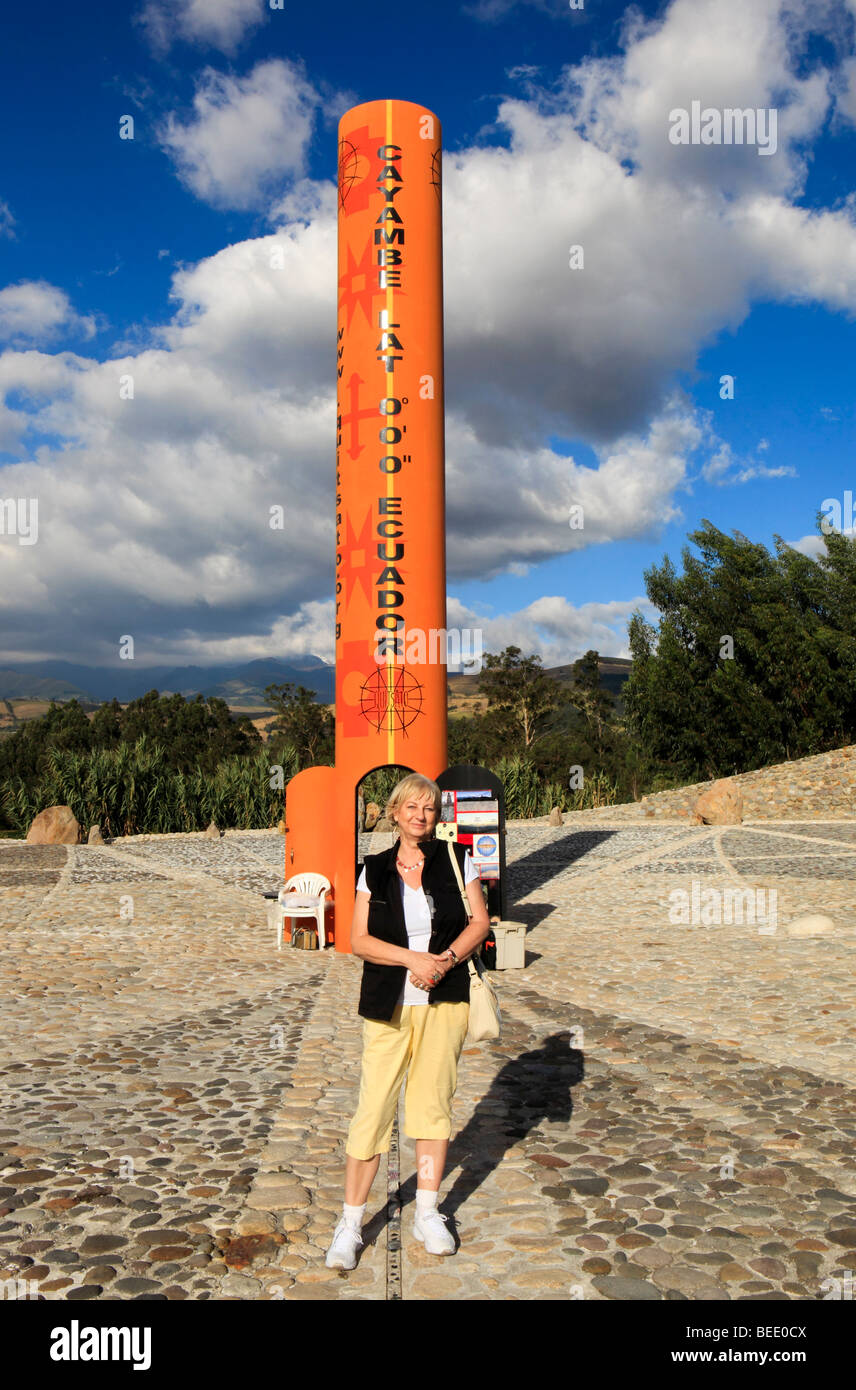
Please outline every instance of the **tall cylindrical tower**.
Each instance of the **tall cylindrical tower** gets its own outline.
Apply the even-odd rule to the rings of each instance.
[[[337,946],[344,946],[342,907],[353,900],[353,858],[345,861],[344,844],[353,845],[356,785],[374,767],[396,763],[435,777],[446,765],[446,645],[441,149],[440,121],[422,106],[407,101],[379,100],[350,109],[339,125],[336,532],[336,608]]]
[[[441,150],[441,123],[431,111],[407,101],[381,100],[352,107],[339,122],[339,157],[336,505],[336,767],[311,767],[293,777],[287,786],[286,877],[313,870],[331,879],[334,889],[335,946],[349,952],[356,874],[356,795],[359,782],[375,768],[394,763],[436,778],[447,764],[447,747]]]

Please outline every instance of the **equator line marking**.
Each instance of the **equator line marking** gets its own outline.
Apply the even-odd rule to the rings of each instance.
[[[401,1213],[399,1139],[398,1118],[396,1114],[393,1125],[388,1156],[387,1179],[387,1263],[386,1296],[387,1300],[402,1300],[401,1261]]]

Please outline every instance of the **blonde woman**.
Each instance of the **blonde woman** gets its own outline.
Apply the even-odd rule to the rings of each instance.
[[[368,1196],[383,1153],[388,1152],[401,1084],[406,1077],[404,1130],[415,1141],[417,1168],[416,1209],[413,1232],[430,1254],[451,1255],[456,1245],[436,1207],[451,1131],[451,1102],[457,1083],[457,1064],[467,1031],[469,1010],[469,958],[477,953],[490,928],[477,871],[465,846],[453,845],[473,917],[467,917],[446,844],[434,837],[442,800],[438,784],[416,773],[404,777],[390,794],[385,813],[396,825],[399,837],[391,849],[366,858],[357,889],[351,932],[351,951],[364,961],[358,1012],[363,1019],[363,1053],[358,1107],[350,1125],[346,1147],[345,1203],[325,1261],[329,1267],[354,1269]]]

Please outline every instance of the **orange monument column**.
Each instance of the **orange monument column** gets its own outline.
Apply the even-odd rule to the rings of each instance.
[[[287,800],[286,875],[313,868],[334,882],[336,949],[349,951],[356,871],[356,798],[359,781],[375,767],[396,763],[435,778],[447,764],[446,630],[441,161],[441,128],[436,115],[415,103],[383,99],[353,107],[339,123],[336,519],[336,769],[311,769],[289,782]]]

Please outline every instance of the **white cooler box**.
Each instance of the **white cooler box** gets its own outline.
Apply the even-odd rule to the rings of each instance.
[[[525,944],[526,925],[522,923],[502,922],[491,925],[491,931],[496,941],[496,970],[525,968]]]

